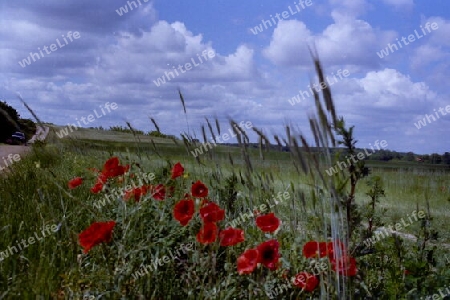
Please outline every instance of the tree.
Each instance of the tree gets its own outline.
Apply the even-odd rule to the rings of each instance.
[[[413,152],[407,152],[404,158],[406,161],[413,161],[415,160],[415,156]]]
[[[19,114],[14,108],[9,105],[4,101],[0,101],[0,142],[4,142],[16,131],[20,130],[19,123]]]
[[[167,136],[158,131],[150,131],[146,134],[153,137],[165,137]]]
[[[361,216],[357,209],[357,205],[355,200],[356,188],[358,181],[369,175],[370,171],[365,165],[364,160],[359,160],[355,163],[348,160],[349,166],[347,167],[350,183],[350,191],[345,202],[346,213],[348,224],[348,234],[351,238],[352,231],[361,220]],[[354,126],[347,128],[343,117],[340,117],[335,125],[335,133],[342,139],[338,140],[338,145],[344,145],[346,153],[351,156],[357,156],[357,151],[355,145],[357,141],[354,139],[353,132]]]
[[[430,157],[432,165],[433,164],[440,164],[442,162],[442,158],[439,154],[435,153],[432,153]]]
[[[450,154],[449,152],[445,152],[442,157],[444,165],[445,164],[450,165]]]

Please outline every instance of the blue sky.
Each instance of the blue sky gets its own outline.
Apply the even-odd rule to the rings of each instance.
[[[16,107],[23,118],[32,118],[15,95],[20,94],[43,120],[61,125],[67,125],[100,110],[108,101],[117,103],[118,107],[88,123],[84,127],[122,125],[127,121],[140,130],[154,130],[148,117],[153,117],[165,133],[178,135],[188,130],[176,89],[181,88],[186,101],[189,126],[198,132],[205,118],[220,118],[224,131],[228,129],[227,117],[238,121],[249,121],[269,135],[283,133],[283,126],[289,123],[309,133],[307,117],[314,109],[313,99],[307,93],[310,82],[316,82],[308,47],[315,47],[323,63],[326,74],[338,76],[330,83],[338,114],[344,116],[349,125],[354,125],[359,148],[367,148],[377,140],[386,140],[390,150],[424,153],[443,153],[450,150],[450,113],[445,112],[450,103],[449,79],[450,73],[450,2],[445,0],[429,2],[413,0],[355,0],[265,1],[245,0],[190,1],[58,0],[39,2],[34,0],[0,1],[0,98]],[[267,28],[256,29],[265,19]],[[39,54],[46,46],[48,51]]]

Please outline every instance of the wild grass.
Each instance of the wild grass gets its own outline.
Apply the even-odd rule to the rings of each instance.
[[[216,146],[196,158],[189,152],[198,146],[188,132],[178,141],[114,132],[79,129],[61,140],[51,131],[46,143],[37,143],[30,154],[14,165],[13,172],[0,178],[1,201],[0,236],[0,251],[33,235],[46,225],[59,224],[57,232],[0,262],[0,298],[31,298],[41,294],[44,298],[75,299],[92,296],[101,299],[266,299],[267,286],[285,284],[282,274],[288,271],[288,278],[307,268],[311,262],[302,257],[302,247],[309,240],[326,241],[338,238],[347,242],[358,263],[358,275],[354,278],[339,276],[329,270],[320,275],[321,284],[312,295],[292,286],[281,294],[278,299],[391,299],[402,297],[415,300],[420,295],[432,294],[450,279],[446,266],[444,243],[450,243],[448,213],[450,192],[440,189],[450,182],[450,173],[439,169],[417,168],[412,165],[372,163],[372,174],[359,180],[352,199],[358,208],[350,212],[363,215],[350,235],[348,221],[345,216],[350,190],[346,170],[331,178],[323,171],[335,163],[329,149],[336,146],[339,138],[333,129],[338,121],[330,91],[325,89],[321,98],[316,94],[317,113],[309,118],[315,142],[313,148],[303,136],[287,125],[285,137],[267,137],[256,126],[254,130],[259,137],[259,148],[251,148],[245,131],[238,130],[231,119],[229,125],[207,120],[203,128],[204,142],[207,134],[214,136],[230,126],[237,136],[239,147]],[[196,179],[204,182],[210,190],[210,198],[226,210],[226,222],[234,220],[242,213],[246,213],[281,191],[289,191],[290,199],[273,207],[273,212],[283,221],[282,230],[275,236],[281,243],[282,266],[276,273],[261,268],[248,276],[239,276],[236,271],[236,258],[246,249],[269,238],[254,226],[254,219],[245,224],[246,242],[235,247],[204,246],[195,241],[195,234],[201,226],[197,217],[188,227],[182,227],[172,218],[172,207]],[[102,196],[89,192],[97,176],[86,168],[100,168],[110,156],[118,156],[123,164],[130,164],[132,174],[142,171],[156,173],[156,182],[175,186],[175,195],[160,202],[145,196],[139,203],[119,199],[99,209],[92,205]],[[385,194],[376,206],[376,227],[395,223],[418,208],[430,213],[425,223],[418,222],[403,231],[414,234],[419,238],[417,243],[394,236],[386,239],[364,253],[357,247],[365,237],[369,198],[366,194],[370,187],[365,184],[374,176],[382,177]],[[82,254],[77,235],[93,222],[112,220],[117,222],[112,243],[95,247],[88,255]],[[171,261],[137,280],[131,275],[141,267],[167,254],[170,250],[189,242],[194,242],[194,251],[182,257],[180,262]],[[186,177],[174,182],[168,181],[171,167],[179,160],[186,169]],[[68,190],[67,181],[81,175],[86,182],[77,189]],[[291,152],[269,150],[269,138],[281,146],[290,146]],[[178,91],[186,115],[188,101]],[[124,182],[113,186],[123,189],[131,178],[126,177]],[[319,77],[323,74],[320,64],[315,61]],[[405,268],[414,273],[412,277],[405,277]],[[427,260],[427,256],[437,259],[434,266]],[[316,152],[317,146],[322,150],[321,155]]]

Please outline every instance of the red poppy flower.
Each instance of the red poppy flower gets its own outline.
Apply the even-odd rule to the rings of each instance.
[[[112,177],[116,177],[124,174],[129,170],[129,165],[125,165],[127,166],[118,166],[115,170],[111,172]]]
[[[347,252],[347,250],[345,246],[340,240],[336,240],[335,243],[335,244],[332,242],[328,242],[327,247],[327,253],[330,259],[333,259],[336,252],[336,256],[341,256],[346,254]],[[340,249],[340,251],[334,251],[337,250]],[[333,248],[336,247],[337,247],[337,249]]]
[[[95,194],[100,193],[98,192],[102,191],[103,187],[103,183],[99,182],[98,182],[91,188],[91,192]]]
[[[259,253],[257,249],[248,249],[242,254],[238,257],[237,262],[237,266],[238,272],[240,275],[244,274],[248,274],[252,273],[257,266],[257,265],[259,261]]]
[[[114,172],[115,173],[119,166],[119,158],[117,157],[110,157],[105,163],[102,170],[102,174],[106,175],[109,179],[109,177],[113,177]]]
[[[208,194],[208,189],[205,184],[204,184],[199,180],[193,184],[191,188],[191,192],[192,196],[197,197],[206,197]]]
[[[166,195],[166,191],[164,185],[162,184],[158,184],[158,185],[154,187],[150,185],[146,187],[150,190],[154,199],[160,201],[164,200]]]
[[[178,177],[183,175],[184,171],[184,167],[178,162],[173,166],[172,171],[171,179],[174,179]]]
[[[102,171],[104,171],[116,168],[118,165],[119,167],[119,158],[117,157],[110,157],[105,163]]]
[[[68,182],[68,185],[69,189],[74,189],[83,183],[83,179],[81,177],[77,177],[72,179]]]
[[[295,277],[293,284],[295,286],[303,289],[308,292],[312,292],[317,286],[319,282],[318,278],[312,274],[310,274],[306,272],[302,272],[298,274]]]
[[[129,165],[123,166],[119,165],[119,161],[118,157],[112,157],[106,161],[104,165],[102,170],[102,174],[106,176],[108,178],[110,178],[122,175],[128,171],[129,169]]]
[[[223,220],[225,216],[225,210],[221,209],[216,203],[212,202],[208,202],[207,204],[203,206],[200,210],[200,215],[204,222],[217,222]]]
[[[218,229],[216,224],[214,223],[205,223],[198,233],[196,237],[198,242],[202,243],[203,244],[207,244],[215,242],[217,238],[217,233]]]
[[[195,207],[194,202],[192,199],[184,199],[179,201],[179,202],[175,204],[173,211],[174,218],[178,221],[179,221],[182,226],[186,226],[193,216],[195,211]]]
[[[328,251],[328,244],[325,242],[308,241],[304,246],[303,249],[303,255],[307,258],[321,257],[325,257],[327,255]]]
[[[332,268],[333,271],[337,272],[342,275],[347,276],[355,276],[357,272],[356,261],[353,257],[349,257],[345,255],[337,259],[332,258],[330,260]]]
[[[276,231],[279,227],[281,223],[279,219],[276,217],[274,213],[268,213],[270,214],[263,215],[256,217],[256,223],[259,228],[264,232],[271,232],[269,233]]]
[[[223,246],[233,246],[245,240],[244,235],[244,231],[241,229],[237,229],[230,227],[229,228],[222,230],[219,235],[220,241],[220,245]]]
[[[87,253],[93,247],[103,242],[110,242],[112,235],[112,231],[116,223],[115,221],[109,221],[107,222],[96,222],[92,223],[89,227],[79,234],[79,241],[80,245],[84,248],[84,253]]]
[[[260,257],[260,261],[258,261],[271,270],[276,270],[278,267],[278,262],[280,255],[278,251],[279,251],[279,242],[274,239],[264,242],[257,246],[257,250],[258,250]]]

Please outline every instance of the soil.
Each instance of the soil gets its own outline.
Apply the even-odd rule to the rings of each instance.
[[[0,145],[0,173],[6,171],[5,167],[6,168],[12,165],[16,162],[17,158],[17,155],[15,156],[13,155],[17,154],[19,155],[21,160],[27,152],[31,151],[31,147],[27,146],[13,145]]]

